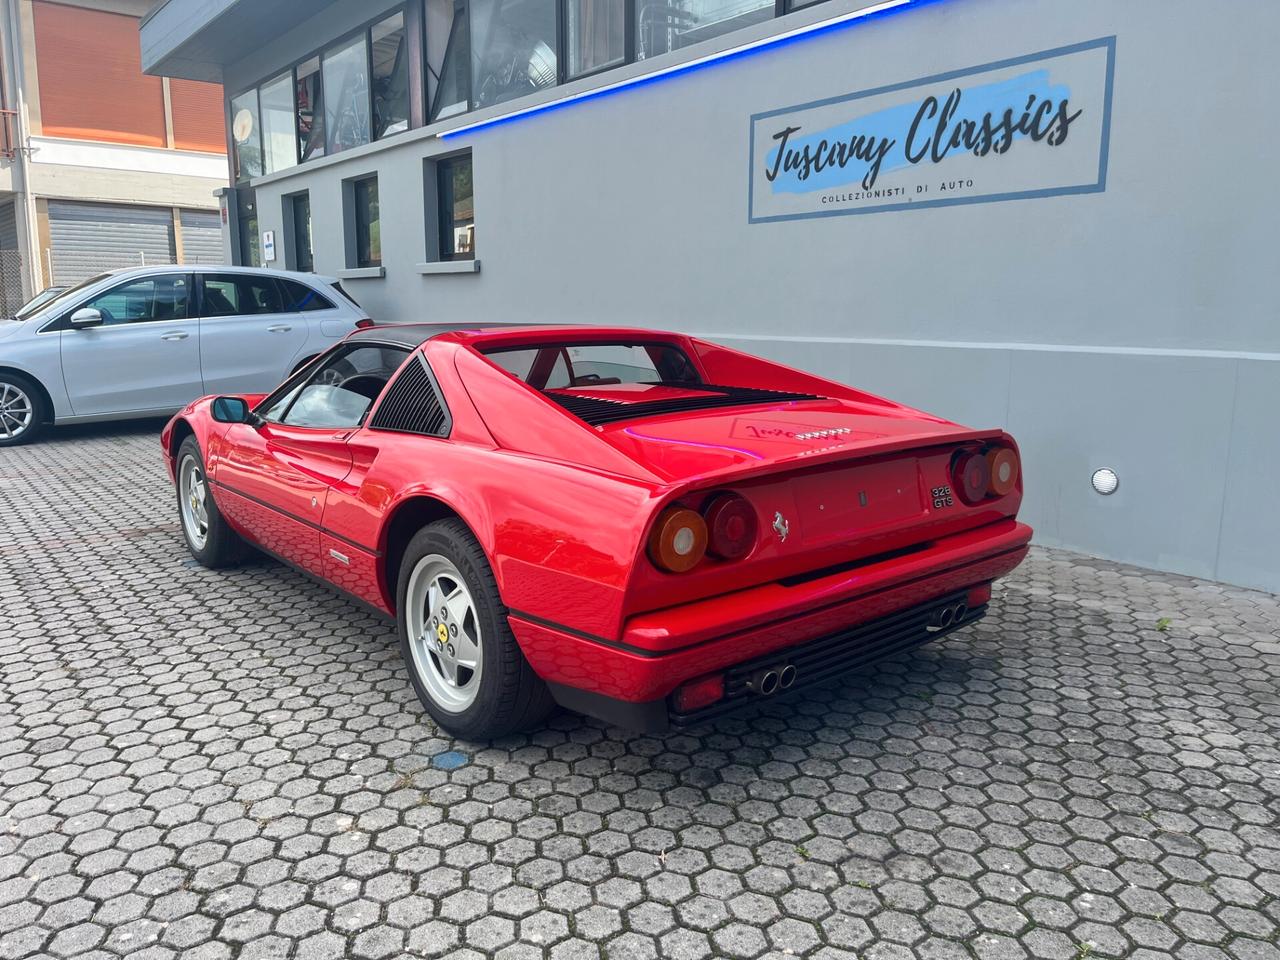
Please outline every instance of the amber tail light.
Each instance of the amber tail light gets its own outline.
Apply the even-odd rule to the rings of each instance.
[[[1006,496],[1016,488],[1020,470],[1019,458],[1015,450],[1008,446],[996,445],[980,451],[975,449],[959,451],[952,460],[951,474],[953,486],[963,502],[969,505],[975,505],[990,497]]]
[[[989,483],[989,490],[992,495],[1003,496],[1013,491],[1017,483],[1019,472],[1019,462],[1017,453],[1010,447],[996,446],[987,451],[986,456],[990,478]]]
[[[708,538],[707,524],[697,512],[683,507],[669,507],[659,517],[649,537],[648,550],[650,558],[659,569],[674,573],[686,572],[694,567],[706,553]]]

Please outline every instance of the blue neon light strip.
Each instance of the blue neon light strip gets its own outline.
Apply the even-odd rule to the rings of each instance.
[[[769,49],[799,38],[808,36],[909,4],[916,0],[883,0],[870,6],[794,28],[783,33],[769,36],[651,72],[620,80],[604,86],[582,91],[463,125],[440,133],[440,138],[448,138],[559,108],[692,71],[718,62]]]

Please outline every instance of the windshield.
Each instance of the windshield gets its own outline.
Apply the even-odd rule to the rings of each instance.
[[[483,352],[493,363],[539,390],[556,390],[570,388],[630,384],[661,385],[695,385],[700,383],[698,372],[683,350],[669,343],[617,343],[580,344],[564,343],[515,348],[499,348]]]
[[[110,273],[102,273],[91,277],[71,287],[50,287],[34,297],[13,316],[15,320],[26,320],[31,316],[75,294],[81,290],[110,277]]]

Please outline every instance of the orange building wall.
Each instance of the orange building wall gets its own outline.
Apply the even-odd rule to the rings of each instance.
[[[170,79],[170,93],[175,147],[179,149],[225,153],[226,143],[223,109],[223,92],[222,85],[182,79]]]
[[[42,133],[47,136],[164,147],[166,142],[162,79],[142,74],[137,17],[35,0],[33,10]],[[174,80],[170,85],[176,148],[225,152],[221,86]]]

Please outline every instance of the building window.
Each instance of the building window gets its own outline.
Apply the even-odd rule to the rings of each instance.
[[[620,64],[625,61],[625,0],[566,0],[567,74],[570,79]]]
[[[368,81],[368,54],[365,34],[356,37],[325,52],[322,59],[322,75],[327,153],[332,154],[370,142],[370,105]]]
[[[472,96],[476,107],[480,108],[503,102],[555,85],[558,79],[557,53],[557,4],[550,2],[531,3],[526,0],[470,0],[470,29],[474,66]]]
[[[475,240],[472,161],[470,153],[435,161],[436,182],[438,205],[440,260],[469,260],[475,258]]]
[[[263,167],[257,89],[251,89],[232,99],[230,105],[231,125],[233,144],[233,162],[236,183],[263,175]]]
[[[325,147],[323,97],[320,68],[320,59],[317,55],[299,65],[296,72],[295,108],[296,130],[299,157],[302,162],[325,155]]]
[[[239,259],[235,262],[239,265],[252,266],[261,266],[260,239],[258,229],[258,215],[254,190],[242,187],[236,190]]]
[[[772,18],[776,12],[776,0],[670,0],[665,3],[637,3],[636,8],[636,59],[644,59],[672,51]]]
[[[293,82],[291,73],[286,73],[260,86],[259,93],[262,145],[264,160],[264,173],[270,173],[294,166],[297,162],[297,151],[294,134]]]
[[[409,56],[404,12],[399,12],[374,25],[370,31],[372,78],[373,133],[375,140],[408,129],[410,112],[409,91]]]
[[[303,272],[312,272],[314,268],[313,248],[309,192],[305,191],[284,197],[284,222],[286,230],[286,257],[289,268]]]
[[[376,175],[350,181],[351,212],[354,224],[353,243],[349,243],[349,265],[359,268],[381,267],[381,250],[378,182]]]
[[[464,0],[427,0],[426,13],[426,60],[428,87],[429,119],[435,121],[466,111],[469,107],[470,92],[469,53],[470,47],[467,11]]]

